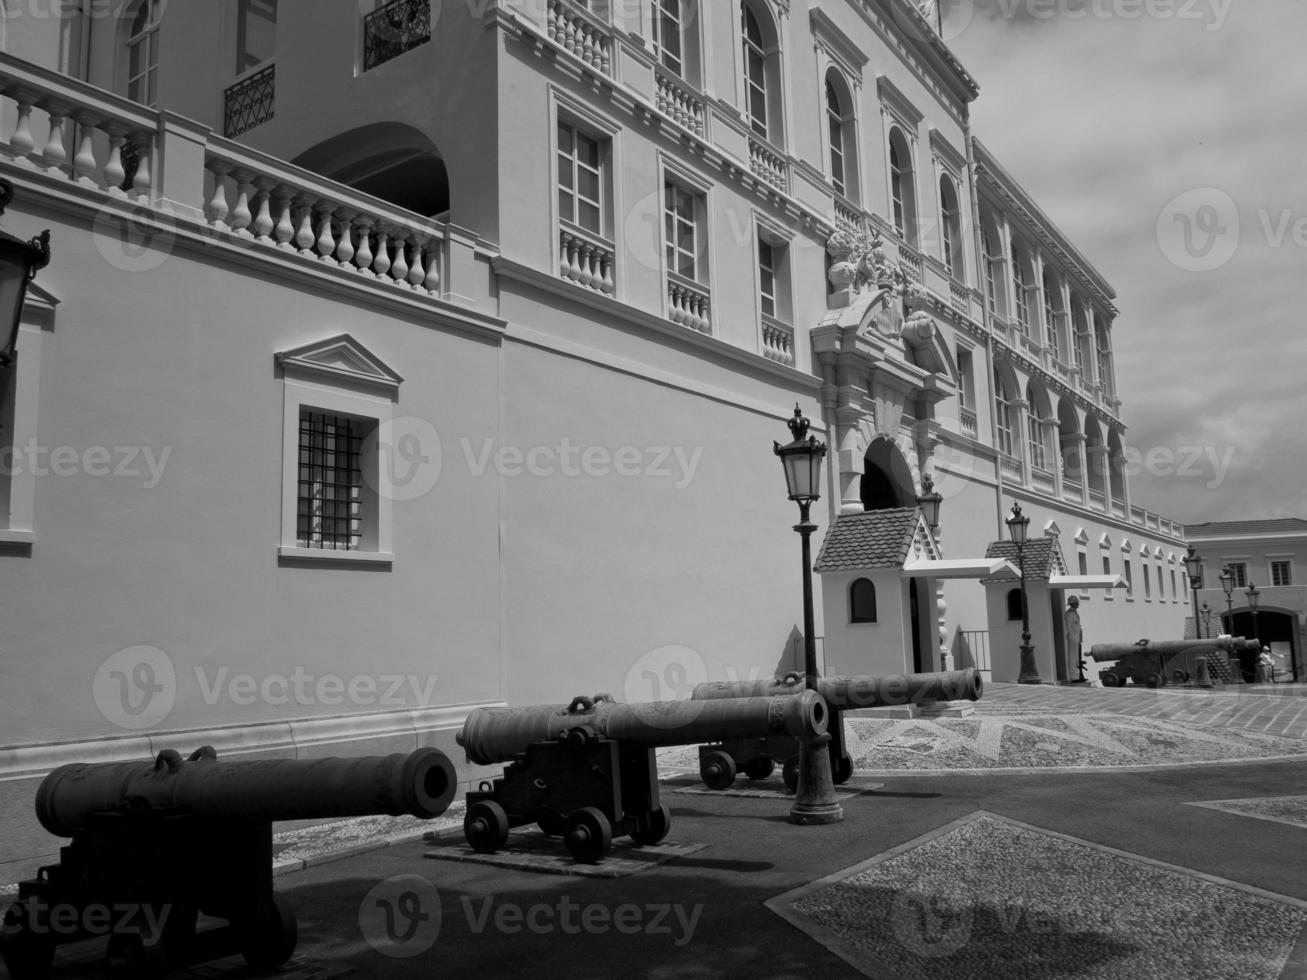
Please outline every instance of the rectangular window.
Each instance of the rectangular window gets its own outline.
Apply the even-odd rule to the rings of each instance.
[[[297,520],[297,543],[299,547],[333,550],[358,550],[362,537],[362,512],[363,492],[361,452],[365,424],[359,419],[301,408],[299,426]]]
[[[1174,602],[1177,595],[1178,595],[1176,581],[1176,573],[1173,568],[1170,572],[1170,576],[1172,600]]]
[[[957,363],[959,382],[959,403],[961,407],[971,410],[975,409],[975,398],[971,351],[959,349],[957,353]]]
[[[1077,556],[1078,560],[1078,573],[1082,576],[1088,576],[1088,561],[1086,552],[1080,551]]]
[[[1148,564],[1141,565],[1141,571],[1144,588],[1145,597],[1146,601],[1151,601],[1152,595],[1151,579],[1150,578]]]
[[[600,141],[561,121],[558,125],[558,201],[560,218],[596,235],[603,235],[603,151]]]
[[[1048,464],[1046,448],[1044,437],[1044,424],[1032,413],[1027,417],[1028,427],[1028,438],[1030,453],[1030,462],[1033,469],[1048,470]]]
[[[1270,562],[1271,578],[1271,582],[1272,586],[1288,586],[1293,584],[1292,579],[1292,562],[1287,560]]]
[[[1190,592],[1187,572],[1184,571],[1180,572],[1182,589],[1181,593],[1183,604],[1189,604],[1189,600]]]
[[[693,281],[699,281],[701,268],[698,261],[699,233],[697,218],[698,196],[669,181],[665,186],[665,239],[667,267],[670,271]]]
[[[653,39],[655,51],[662,66],[679,77],[684,77],[684,70],[682,50],[682,17],[680,0],[653,0]]]
[[[997,403],[998,424],[997,429],[999,449],[1002,454],[1009,457],[1014,457],[1013,423],[1012,419],[1013,411],[1009,403],[1000,397]]]
[[[1165,585],[1162,566],[1158,565],[1156,569],[1158,596],[1159,601],[1165,601]]]
[[[761,310],[764,315],[771,317],[777,317],[777,296],[776,263],[775,249],[767,243],[760,241],[758,245],[759,264],[760,300]]]
[[[1230,562],[1229,567],[1234,579],[1234,587],[1240,589],[1244,589],[1248,586],[1247,573],[1247,565],[1243,562]]]
[[[1123,561],[1123,573],[1126,583],[1126,592],[1127,598],[1133,598],[1133,586],[1131,561],[1127,559]]]
[[[275,54],[276,40],[276,10],[277,0],[239,0],[237,35],[237,55],[236,74],[241,74],[273,58]]]

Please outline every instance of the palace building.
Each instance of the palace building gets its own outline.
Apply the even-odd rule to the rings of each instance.
[[[42,775],[66,760],[147,758],[161,747],[302,756],[444,747],[473,706],[559,702],[605,690],[626,701],[685,697],[693,683],[793,670],[803,659],[798,517],[772,449],[797,406],[828,449],[814,540],[821,652],[828,671],[895,672],[975,665],[996,681],[1016,680],[1021,627],[1018,568],[1029,556],[1028,609],[1038,674],[1047,683],[1076,676],[1060,625],[1068,597],[1078,595],[1088,644],[1181,636],[1190,608],[1182,528],[1132,499],[1113,355],[1117,297],[1096,269],[971,129],[978,84],[940,38],[931,5],[899,0],[396,0],[386,3],[110,1],[43,15],[0,6],[0,173],[15,189],[0,227],[24,239],[50,228],[53,258],[32,283],[0,387],[0,777],[8,787],[0,868],[28,868],[57,843],[32,828],[30,799]],[[1015,560],[1004,523],[1016,503],[1031,520],[1025,552]],[[943,499],[933,527],[917,507],[931,483]]]

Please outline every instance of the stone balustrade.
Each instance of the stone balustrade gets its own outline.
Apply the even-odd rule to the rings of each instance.
[[[763,355],[769,359],[790,366],[794,366],[794,332],[792,327],[770,317],[764,317],[761,326]]]
[[[750,168],[755,175],[770,185],[783,192],[788,194],[789,182],[789,165],[783,156],[755,137],[749,136],[749,146]]]
[[[669,274],[667,286],[668,290],[668,318],[674,322],[706,334],[711,333],[711,325],[709,293],[706,288],[679,275]]]
[[[924,283],[924,257],[920,252],[905,242],[900,241],[898,245],[899,259],[908,278],[913,282],[920,284]]]
[[[836,197],[834,201],[834,213],[836,227],[840,230],[855,235],[866,232],[866,224],[862,212],[856,206],[844,199]]]
[[[658,111],[700,138],[705,138],[706,131],[705,126],[706,113],[703,100],[678,78],[659,66],[655,70],[655,104]]]
[[[576,5],[568,0],[547,0],[546,31],[549,39],[595,70],[605,75],[611,75],[613,46],[610,29],[587,10]]]
[[[959,407],[959,420],[963,433],[973,438],[978,438],[978,421],[976,413],[972,410],[964,407]]]
[[[954,280],[950,280],[950,301],[953,308],[966,316],[970,316],[970,293],[966,286]]]
[[[1001,472],[1004,478],[1011,481],[1019,483],[1023,480],[1021,461],[1017,458],[1006,454],[1000,454],[999,459]]]
[[[614,268],[615,249],[612,244],[568,225],[560,230],[559,273],[563,278],[607,295],[613,295],[615,291]]]
[[[210,140],[204,163],[210,177],[206,183],[204,215],[213,230],[336,265],[402,288],[436,295],[440,293],[443,235],[433,222],[236,144],[215,137]]]

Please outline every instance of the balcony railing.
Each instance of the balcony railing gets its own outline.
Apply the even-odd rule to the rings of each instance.
[[[955,280],[950,280],[950,301],[953,308],[964,315],[970,316],[970,293],[966,286]]]
[[[224,132],[227,137],[233,138],[273,118],[275,114],[275,64],[270,64],[229,87],[225,93]]]
[[[764,316],[761,327],[763,346],[763,356],[786,365],[794,366],[794,333],[792,327],[773,318]]]
[[[898,248],[899,258],[909,279],[916,283],[921,284],[924,280],[924,259],[921,253],[911,246],[904,242],[900,242]]]
[[[962,431],[967,435],[973,438],[978,437],[978,422],[976,413],[972,410],[965,407],[959,407],[959,415]]]
[[[1018,458],[1005,454],[1000,454],[999,459],[1001,472],[1005,479],[1018,483],[1023,481],[1022,467],[1021,462]]]
[[[546,29],[549,39],[592,68],[605,75],[612,75],[612,42],[610,29],[591,13],[568,0],[548,0]]]
[[[430,0],[392,0],[364,17],[364,57],[363,70],[368,71],[430,41],[431,37],[431,15]]]
[[[711,323],[709,293],[706,288],[680,275],[669,273],[667,285],[668,291],[668,319],[702,333],[711,333]]]
[[[1034,486],[1040,490],[1050,494],[1054,492],[1055,484],[1055,478],[1053,472],[1041,467],[1032,467],[1032,481]]]
[[[784,193],[788,193],[789,185],[789,165],[783,156],[756,137],[750,136],[749,141],[750,166],[753,173],[767,183]]]
[[[703,99],[698,95],[684,82],[659,65],[655,71],[655,104],[659,112],[701,138],[705,137],[705,111]]]
[[[834,200],[834,213],[836,226],[841,230],[854,235],[865,232],[866,224],[862,213],[858,207],[846,199],[837,196]]]
[[[573,226],[566,226],[560,229],[560,274],[563,278],[611,296],[616,291],[613,271],[615,251],[613,244]]]

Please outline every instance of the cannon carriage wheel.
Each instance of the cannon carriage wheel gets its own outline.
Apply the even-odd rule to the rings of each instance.
[[[467,809],[464,822],[464,834],[468,844],[478,853],[493,853],[507,842],[510,826],[506,812],[500,804],[492,800],[483,800],[475,803]],[[542,820],[541,828],[549,832]]]
[[[294,952],[297,942],[297,921],[293,909],[288,900],[273,893],[269,914],[256,920],[249,924],[244,935],[241,953],[247,964],[254,970],[271,970],[285,963]]]
[[[163,936],[146,937],[140,930],[114,932],[110,937],[105,956],[106,975],[112,980],[158,980],[166,975],[168,958]]]
[[[569,818],[569,828],[565,838],[566,847],[573,858],[580,863],[595,863],[603,858],[611,848],[612,834],[611,824],[606,815],[596,807],[583,807],[572,813]]]
[[[844,752],[836,759],[832,758],[832,772],[833,782],[837,785],[844,784],[852,775],[855,768],[850,753]]]
[[[646,846],[656,844],[663,840],[670,831],[671,823],[671,813],[666,804],[661,804],[658,808],[650,812],[648,826],[643,830],[638,830],[630,834],[631,839],[638,845]]]
[[[744,767],[745,775],[751,780],[759,781],[768,778],[774,770],[775,766],[774,760],[768,756],[757,756],[746,763]]]
[[[48,932],[34,931],[27,927],[26,902],[18,902],[6,909],[3,920],[3,929],[0,933],[0,953],[12,980],[44,980],[49,975],[55,951],[55,945]]]
[[[733,785],[736,777],[736,769],[734,761],[730,754],[721,750],[715,750],[704,755],[700,764],[700,774],[703,781],[710,789],[719,790],[724,790]]]

